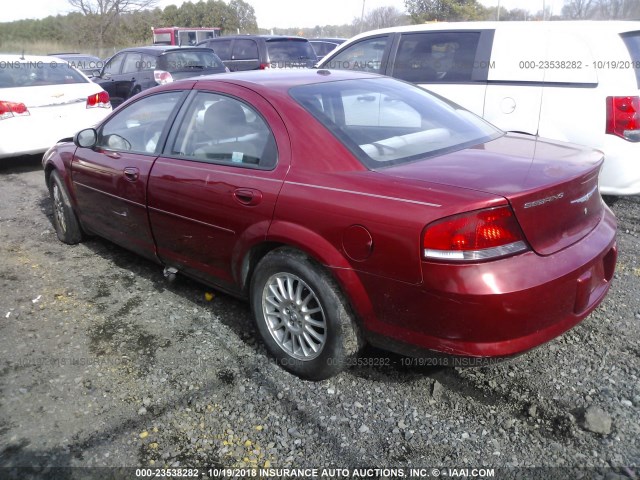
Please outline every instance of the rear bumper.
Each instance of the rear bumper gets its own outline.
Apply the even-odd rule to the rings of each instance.
[[[602,220],[592,232],[577,243],[545,258],[531,252],[491,262],[461,265],[423,263],[423,285],[411,285],[365,276],[361,278],[372,302],[375,315],[363,319],[365,335],[373,344],[411,355],[423,349],[450,355],[468,357],[508,357],[522,353],[551,340],[574,326],[587,316],[603,299],[608,291],[614,271],[617,254],[615,239],[616,223],[610,211],[605,209]],[[389,343],[381,342],[381,338],[387,338]]]
[[[599,177],[600,191],[602,194],[623,196],[640,194],[640,144],[627,141],[618,137],[611,135],[605,135],[605,141],[604,145],[597,147],[605,152],[605,160]]]

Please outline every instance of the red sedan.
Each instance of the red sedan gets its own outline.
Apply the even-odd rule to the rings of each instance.
[[[325,379],[347,366],[365,341],[400,353],[425,354],[430,351],[473,359],[514,356],[550,340],[582,321],[603,299],[609,288],[616,262],[616,221],[598,193],[598,176],[603,154],[577,146],[501,131],[458,106],[414,86],[390,78],[346,71],[313,70],[290,72],[248,72],[180,81],[151,89],[124,104],[96,127],[79,132],[72,142],[58,143],[44,155],[43,164],[54,207],[54,222],[60,240],[70,244],[81,241],[84,232],[100,235],[164,266],[168,273],[178,272],[250,301],[263,342],[285,368],[304,378]]]

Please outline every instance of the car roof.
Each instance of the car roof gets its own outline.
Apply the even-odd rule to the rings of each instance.
[[[344,38],[336,37],[320,37],[318,38],[309,38],[310,43],[311,42],[332,42],[330,43],[339,42],[344,42],[348,39]]]
[[[384,76],[372,73],[346,70],[306,69],[288,69],[264,71],[253,70],[203,76],[184,80],[188,83],[196,81],[197,83],[211,81],[231,83],[247,87],[259,92],[267,93],[274,90],[286,91],[293,87],[310,84],[325,83],[347,80],[385,78]],[[176,85],[177,81],[171,84]]]
[[[134,52],[156,54],[161,54],[166,52],[175,51],[179,51],[194,50],[201,51],[203,48],[192,46],[187,46],[183,47],[172,45],[152,45],[154,46],[149,46],[131,47],[123,49],[116,53],[127,52]]]
[[[594,31],[627,32],[640,30],[640,21],[605,21],[583,20],[573,20],[571,21],[485,21],[463,22],[436,22],[424,24],[395,27],[391,27],[364,32],[349,39],[350,41],[374,35],[399,32],[400,33],[429,31],[484,30],[506,30],[510,29],[522,31],[526,29],[533,30],[545,29],[566,31],[585,30]]]
[[[244,35],[230,35],[224,36],[203,40],[203,42],[212,40],[243,39],[249,38],[254,39],[276,40],[283,39],[293,39],[305,41],[309,41],[304,37],[292,35],[260,35],[248,34]]]

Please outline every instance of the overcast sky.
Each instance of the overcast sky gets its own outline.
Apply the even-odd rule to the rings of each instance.
[[[258,23],[261,28],[282,27],[312,27],[316,25],[339,24],[350,23],[354,17],[360,17],[362,10],[363,0],[245,0],[254,7]],[[27,18],[43,18],[50,15],[65,14],[71,10],[67,0],[2,0],[2,5],[0,9],[0,22],[6,22]],[[498,2],[507,9],[522,8],[529,10],[533,13],[542,9],[543,0],[479,0],[486,6],[497,6]],[[381,6],[393,5],[404,12],[404,0],[365,0],[365,12]],[[560,0],[546,0],[546,4],[552,6],[554,13],[559,13],[564,1]],[[161,8],[171,4],[181,5],[182,0],[160,0],[159,4]]]

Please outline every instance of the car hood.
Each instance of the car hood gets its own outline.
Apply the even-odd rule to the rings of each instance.
[[[541,255],[549,255],[574,243],[589,233],[599,223],[605,208],[598,190],[598,174],[603,161],[603,154],[598,151],[566,143],[557,142],[520,134],[507,134],[495,140],[464,150],[432,158],[378,170],[382,174],[396,177],[471,189],[502,196],[509,201],[528,241],[534,250]]]

